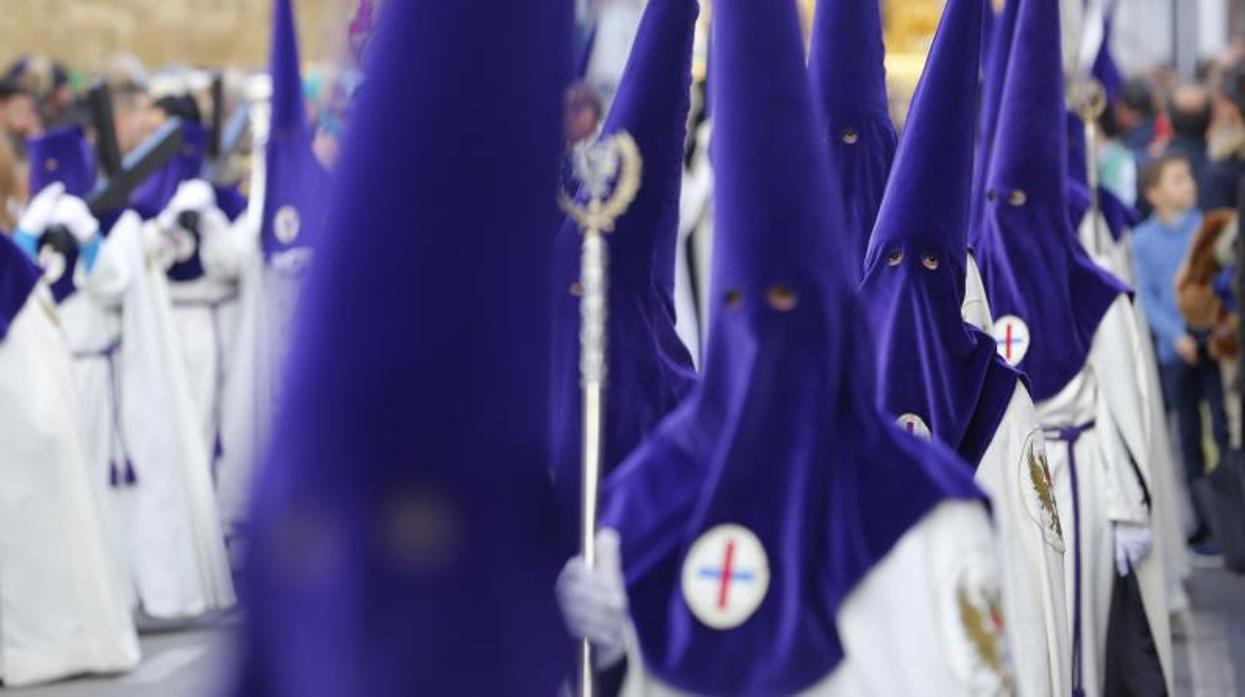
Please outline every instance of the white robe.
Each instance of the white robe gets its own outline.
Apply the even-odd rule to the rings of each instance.
[[[976,503],[946,502],[939,505],[908,531],[847,597],[837,616],[837,629],[845,657],[825,678],[799,694],[809,697],[892,697],[903,695],[1015,694],[1004,630],[992,620],[999,610],[995,541],[986,509]],[[662,683],[646,671],[632,632],[628,647],[628,672],[621,693],[626,697],[666,697],[686,694]]]
[[[41,284],[32,292],[0,344],[0,511],[0,678],[9,688],[90,672],[116,672],[132,669],[139,661],[139,646],[128,604],[123,602],[102,531],[100,510],[89,480],[102,474],[87,467],[71,361],[48,290]]]
[[[1013,653],[1020,696],[1041,697],[1071,694],[1071,651],[1064,572],[1065,555],[1070,553],[1064,542],[1064,519],[1060,517],[1045,459],[1045,443],[1033,402],[1023,383],[1018,383],[1006,412],[977,468],[976,481],[990,497],[998,536],[1004,612]]]
[[[711,253],[713,172],[708,153],[711,126],[706,122],[697,130],[698,149],[690,167],[684,170],[680,201],[680,216],[675,278],[676,331],[693,356],[694,366],[699,367],[702,359],[704,332],[698,318],[707,316],[707,302],[709,277],[708,264]],[[693,282],[700,291],[699,303],[692,291]],[[695,248],[689,259],[689,240]]]
[[[254,270],[260,256],[258,239],[247,215],[231,225],[219,210],[210,210],[204,217],[204,231],[199,252],[205,275],[190,281],[169,283],[183,366],[189,382],[197,423],[209,453],[210,472],[215,486],[218,515],[227,537],[233,535],[243,526],[251,480],[263,429],[258,403],[260,387],[256,336],[260,321],[256,307],[264,292],[260,275]],[[162,249],[161,258],[166,267],[173,262],[167,244]]]
[[[1114,497],[1137,496],[1137,488],[1121,489],[1136,478],[1118,466],[1122,462],[1127,468],[1127,452],[1139,453],[1138,467],[1148,479],[1151,436],[1147,431],[1151,420],[1144,408],[1145,398],[1140,392],[1134,348],[1139,341],[1134,310],[1126,297],[1120,296],[1099,325],[1086,368],[1060,394],[1038,406],[1041,422],[1048,426],[1071,426],[1097,419],[1097,427],[1083,435],[1077,445],[1078,473],[1090,468],[1091,454],[1095,464],[1087,476],[1092,480],[1103,469],[1120,483],[1112,488]],[[1091,534],[1083,539],[1083,556],[1093,555],[1092,567],[1086,561],[1085,578],[1097,579],[1096,596],[1082,588],[1084,617],[1098,624],[1082,626],[1084,646],[1088,647],[1082,669],[1088,696],[1099,694],[1112,578],[1114,571],[1114,541],[1111,527],[1100,505],[1087,512],[1083,502],[1081,530]],[[1171,642],[1161,528],[1155,539],[1155,549],[1137,571],[1149,619],[1170,693],[1172,677]],[[1074,582],[1073,521],[1066,445],[1047,441],[1048,462],[1056,485],[1056,499],[1065,532],[1065,587],[1068,599],[1069,637],[1072,632]],[[976,262],[970,253],[963,313],[964,320],[989,332],[993,327],[992,313]],[[1148,523],[1161,514],[1163,497],[1150,485],[1156,508],[1148,514],[1135,504],[1125,507],[1135,522]],[[1098,390],[1092,374],[1094,365],[1112,390]],[[1098,446],[1101,434],[1123,433],[1130,446],[1126,452],[1118,435],[1106,439]],[[1084,492],[1096,484],[1082,475],[1079,488]]]
[[[1183,584],[1191,571],[1185,546],[1186,532],[1192,533],[1192,512],[1185,503],[1189,498],[1180,463],[1172,446],[1159,371],[1147,317],[1139,302],[1133,302],[1133,312],[1136,323],[1136,349],[1139,388],[1142,392],[1150,441],[1148,450],[1150,473],[1156,484],[1152,493],[1155,544],[1161,546],[1169,590],[1169,603],[1173,610],[1189,607]],[[1131,286],[1135,287],[1131,234],[1117,241],[1109,236],[1105,219],[1099,213],[1098,226],[1093,225],[1093,211],[1087,213],[1080,226],[1080,237],[1086,250],[1091,250],[1095,234],[1103,251],[1101,255],[1090,254],[1095,261]]]
[[[1085,368],[1058,394],[1037,405],[1043,424],[1048,428],[1095,423],[1075,444],[1080,506],[1080,523],[1074,525],[1068,445],[1049,441],[1048,454],[1062,517],[1067,522],[1069,552],[1080,538],[1082,571],[1081,619],[1083,676],[1087,697],[1099,696],[1103,687],[1108,617],[1115,573],[1114,523],[1123,522],[1151,525],[1152,513],[1144,504],[1142,483],[1153,493],[1154,487],[1149,476],[1147,418],[1137,382],[1133,312],[1128,297],[1120,296],[1107,312],[1097,330]],[[1171,680],[1171,643],[1161,545],[1157,536],[1154,549],[1136,570],[1148,619],[1169,688]],[[1075,554],[1066,554],[1066,582],[1069,593],[1069,618],[1074,617]],[[1137,466],[1130,465],[1130,453]]]
[[[105,528],[112,541],[112,554],[130,603],[138,602],[149,615],[159,618],[182,618],[233,605],[235,598],[208,471],[207,450],[196,422],[173,328],[167,288],[162,271],[148,256],[149,245],[141,222],[133,212],[123,215],[101,248],[94,270],[62,307],[71,349],[78,357],[75,368],[86,418],[88,469],[100,500],[105,501]],[[136,479],[133,485],[110,486],[107,463],[115,462],[123,468],[126,458],[133,463]],[[119,341],[119,347],[111,366],[99,350]],[[114,408],[114,388],[119,399],[120,414]]]

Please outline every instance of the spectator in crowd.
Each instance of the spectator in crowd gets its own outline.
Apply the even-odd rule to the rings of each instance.
[[[1130,150],[1139,161],[1147,158],[1147,151],[1156,134],[1156,114],[1154,94],[1148,82],[1144,79],[1137,78],[1127,81],[1113,106],[1115,121],[1120,131],[1122,143]]]
[[[0,128],[19,157],[24,162],[25,141],[40,134],[43,129],[36,101],[33,95],[13,80],[0,80]]]
[[[19,174],[16,157],[7,139],[0,138],[0,234],[11,234],[15,228],[17,220],[25,202],[26,196],[25,188]]]
[[[1212,116],[1211,94],[1204,86],[1194,83],[1182,83],[1175,88],[1167,105],[1167,112],[1172,128],[1172,136],[1165,149],[1165,154],[1181,155],[1188,161],[1195,182],[1199,184],[1199,192],[1204,188],[1202,184],[1209,165],[1207,138]]]
[[[1237,69],[1225,78],[1215,99],[1213,122],[1209,139],[1208,150],[1211,161],[1202,184],[1205,188],[1200,199],[1203,210],[1212,210],[1220,208],[1236,208],[1240,182],[1245,173],[1245,69]]]
[[[1204,400],[1209,408],[1214,438],[1220,452],[1226,452],[1229,444],[1222,383],[1217,363],[1210,357],[1208,332],[1190,332],[1179,311],[1176,296],[1177,275],[1203,218],[1196,207],[1197,189],[1188,160],[1184,156],[1172,154],[1159,157],[1142,169],[1141,181],[1142,191],[1155,213],[1134,231],[1134,260],[1137,291],[1157,341],[1156,352],[1163,380],[1167,407],[1175,412],[1186,479],[1192,491],[1194,482],[1207,474],[1202,442],[1203,424],[1200,406]],[[1209,534],[1205,518],[1194,498],[1197,529],[1188,542],[1198,551],[1206,552]]]
[[[68,73],[64,66],[44,56],[28,56],[17,60],[9,69],[6,77],[28,92],[36,99],[43,124],[46,129],[66,124],[70,117],[74,96]]]

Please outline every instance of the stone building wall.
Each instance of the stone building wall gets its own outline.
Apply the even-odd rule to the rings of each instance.
[[[270,0],[0,0],[0,65],[6,65],[16,56],[31,52],[49,54],[73,66],[92,70],[108,56],[120,51],[132,51],[150,67],[174,63],[213,67],[222,66],[253,68],[266,64],[272,11]],[[332,58],[343,44],[348,15],[358,0],[294,0],[305,60]]]

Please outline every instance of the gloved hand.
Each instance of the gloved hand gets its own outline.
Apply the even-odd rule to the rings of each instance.
[[[17,229],[36,238],[41,236],[50,223],[58,202],[65,190],[64,183],[56,182],[47,186],[30,200],[17,223]]]
[[[61,197],[57,202],[49,223],[64,225],[74,237],[80,245],[84,245],[93,240],[99,231],[99,223],[92,214],[83,200],[73,196],[66,195]]]
[[[1117,572],[1122,577],[1128,575],[1129,571],[1137,568],[1140,563],[1151,552],[1153,541],[1151,532],[1148,526],[1134,523],[1119,522],[1114,524],[1114,541]]]
[[[575,639],[587,639],[594,647],[594,662],[598,670],[605,670],[618,664],[625,655],[625,628],[628,621],[627,600],[623,580],[619,547],[619,538],[616,530],[600,530],[596,538],[596,567],[590,570],[579,555],[567,562],[557,581],[557,597],[567,628]]]
[[[208,183],[198,178],[181,183],[169,203],[156,219],[160,226],[166,232],[175,229],[178,225],[178,219],[181,214],[187,212],[205,213],[216,206],[215,192]]]

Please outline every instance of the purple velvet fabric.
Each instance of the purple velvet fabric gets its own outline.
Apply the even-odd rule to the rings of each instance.
[[[971,128],[947,130],[946,123],[973,124],[976,117],[982,22],[986,0],[949,0],[913,102],[899,152],[866,259],[866,276],[859,292],[869,315],[880,361],[877,397],[881,410],[896,417],[909,414],[919,417],[937,439],[954,449],[969,463],[976,467],[1007,409],[1019,377],[997,354],[995,339],[963,322],[962,313],[975,134]]]
[[[95,187],[98,174],[94,152],[81,127],[77,126],[67,126],[50,130],[43,134],[27,141],[27,150],[30,167],[29,190],[33,196],[54,182],[62,182],[65,186],[66,193],[84,199]]]
[[[6,338],[11,326],[26,303],[41,275],[38,269],[21,249],[17,247],[7,235],[0,235],[0,342]]]
[[[969,249],[975,249],[980,235],[986,204],[986,180],[997,127],[1005,83],[1021,0],[1005,0],[1003,10],[992,24],[989,43],[985,44],[988,49],[983,59],[980,113],[977,138],[978,148],[974,163],[973,188],[970,210],[970,223],[968,235]]]
[[[263,222],[261,232],[261,246],[266,258],[289,249],[313,246],[323,227],[331,188],[329,174],[319,162],[312,149],[314,134],[308,123],[303,97],[296,26],[290,0],[277,0],[274,4],[273,33],[270,71],[273,83],[272,117],[269,138],[265,154],[266,172]]]
[[[340,180],[315,263],[306,281],[272,445],[253,499],[244,595],[248,609],[242,672],[234,694],[250,697],[368,695],[554,695],[573,655],[552,594],[562,557],[548,476],[548,401],[552,235],[560,217],[554,197],[561,139],[561,94],[571,75],[571,0],[480,2],[408,0],[388,4],[354,122],[343,151]]]
[[[942,500],[980,498],[963,464],[944,446],[921,444],[878,415],[874,403],[872,347],[852,289],[856,273],[845,262],[841,191],[818,134],[821,127],[808,83],[795,4],[756,0],[720,0],[714,6],[713,82],[716,233],[709,340],[703,379],[687,398],[612,476],[604,492],[602,524],[619,530],[630,607],[646,669],[674,687],[698,694],[769,695],[794,693],[827,676],[844,656],[834,621],[844,599],[905,532]],[[726,523],[744,526],[758,538],[768,557],[769,587],[753,614],[733,629],[712,629],[693,615],[681,590],[681,570],[689,548],[707,530]]]
[[[846,219],[844,230],[849,239],[845,249],[851,256],[849,262],[859,278],[863,273],[863,262],[870,233],[874,225],[897,147],[897,135],[890,117],[886,86],[880,5],[876,0],[822,0],[817,6],[810,49],[809,68],[813,91],[822,119],[820,132],[832,164],[837,168]]]
[[[1069,222],[1067,202],[1068,161],[1058,4],[1023,0],[1020,9],[999,116],[999,123],[987,178],[987,202],[980,238],[974,246],[994,317],[1016,316],[1028,325],[1030,346],[1018,367],[1029,375],[1034,399],[1039,402],[1055,395],[1083,369],[1098,325],[1109,306],[1128,288],[1089,259]]]

